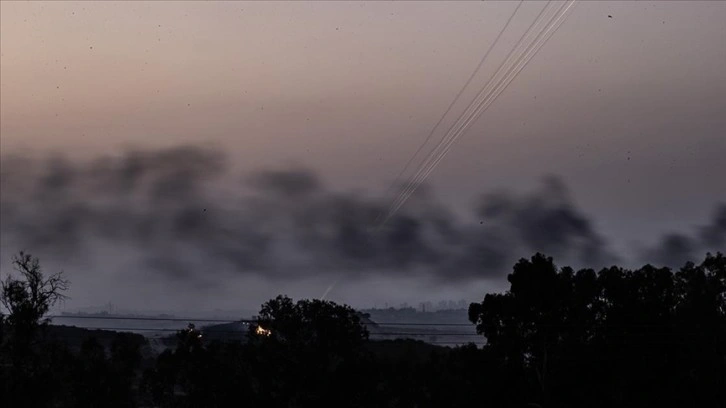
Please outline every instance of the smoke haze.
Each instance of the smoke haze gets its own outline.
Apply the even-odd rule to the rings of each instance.
[[[691,232],[668,235],[635,254],[616,254],[591,218],[576,205],[563,181],[555,176],[545,177],[537,188],[522,195],[506,190],[483,192],[469,218],[456,217],[424,187],[380,230],[374,222],[389,202],[366,193],[331,191],[313,171],[299,167],[263,170],[249,174],[235,174],[222,150],[190,145],[162,149],[131,150],[86,161],[74,161],[63,156],[39,157],[18,154],[3,156],[0,169],[0,230],[3,273],[9,270],[10,255],[22,248],[40,257],[44,265],[63,267],[79,289],[70,295],[79,299],[123,298],[131,304],[136,296],[154,296],[156,306],[165,305],[170,299],[197,294],[197,301],[218,304],[203,297],[215,292],[233,304],[235,291],[264,298],[276,295],[265,290],[302,290],[310,296],[319,296],[333,279],[342,281],[339,295],[349,301],[382,300],[396,293],[401,300],[425,287],[424,293],[438,295],[461,293],[462,288],[500,287],[515,260],[538,251],[555,257],[557,263],[598,268],[616,264],[650,263],[677,267],[689,260],[698,260],[708,251],[723,250],[726,239],[726,204],[718,204],[710,223]],[[107,292],[91,296],[96,284],[106,280]],[[396,280],[399,290],[380,289]]]

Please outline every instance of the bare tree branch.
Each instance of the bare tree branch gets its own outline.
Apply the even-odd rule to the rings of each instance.
[[[37,325],[54,304],[68,298],[62,293],[69,288],[69,281],[64,279],[62,271],[51,275],[45,280],[38,258],[21,251],[13,259],[13,268],[22,275],[20,279],[16,279],[12,275],[8,275],[5,280],[0,280],[0,302],[9,313],[8,321],[17,325]]]

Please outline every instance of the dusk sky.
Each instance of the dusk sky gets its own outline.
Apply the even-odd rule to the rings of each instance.
[[[516,7],[518,2],[193,2],[5,2],[0,2],[0,149],[3,157],[43,157],[59,152],[78,164],[133,148],[143,151],[186,146],[223,150],[233,174],[290,168],[309,168],[332,192],[360,191],[361,196],[380,197],[460,89]],[[557,177],[567,188],[572,202],[614,253],[631,260],[634,248],[653,246],[668,232],[690,235],[712,222],[716,208],[726,200],[726,1],[603,2],[579,1],[566,21],[496,101],[457,142],[428,179],[437,204],[459,214],[462,231],[481,222],[471,212],[481,194],[505,189],[513,194],[531,194],[547,175]],[[113,302],[133,308],[181,308],[200,305],[180,300],[193,289],[169,286],[164,279],[146,284],[120,278],[116,272],[78,273],[81,267],[97,269],[129,254],[108,244],[91,255],[75,256],[68,263],[49,250],[25,248],[49,260],[48,268],[68,270],[72,283],[70,307]],[[413,272],[393,278],[371,278],[357,286],[343,282],[332,298],[364,306],[442,299],[478,300],[487,288],[504,288],[505,275],[444,286],[420,281]],[[261,275],[229,280],[215,297],[215,307],[254,306],[284,290],[296,296],[319,297],[332,278],[312,275],[281,285]],[[486,81],[545,3],[524,2],[464,98],[468,101]],[[9,255],[27,243],[15,227],[3,226],[1,272],[9,271]],[[12,192],[9,165],[3,178],[3,205],[8,208]],[[107,298],[91,292],[93,288],[117,288]],[[126,301],[130,295],[160,300],[137,304]]]

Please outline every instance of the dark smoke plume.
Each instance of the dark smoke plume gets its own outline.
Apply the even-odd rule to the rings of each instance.
[[[302,279],[313,276],[346,274],[359,277],[380,274],[395,276],[424,273],[445,282],[506,275],[512,263],[525,254],[540,250],[564,262],[601,268],[618,260],[587,216],[575,207],[564,184],[555,177],[547,178],[539,190],[520,196],[503,190],[482,197],[471,220],[458,220],[426,194],[418,194],[413,204],[405,206],[378,231],[373,223],[389,203],[355,194],[329,191],[314,174],[304,169],[265,170],[243,178],[229,173],[224,155],[215,150],[191,146],[155,150],[136,150],[83,163],[56,157],[45,159],[22,156],[4,156],[0,168],[0,241],[4,254],[24,249],[70,262],[86,258],[99,248],[124,250],[137,269],[177,279],[194,281],[200,277],[213,278],[218,271],[264,277],[268,279]],[[713,224],[702,229],[698,238],[668,238],[661,249],[669,258],[654,250],[651,256],[678,264],[684,258],[675,254],[691,257],[705,246],[723,246],[726,217],[726,206],[721,206]]]
[[[672,233],[662,237],[655,247],[645,250],[641,257],[643,261],[666,266],[680,266],[689,261],[700,258],[707,252],[723,252],[726,248],[726,204],[719,204],[714,212],[710,223],[697,229],[692,236],[676,233]]]

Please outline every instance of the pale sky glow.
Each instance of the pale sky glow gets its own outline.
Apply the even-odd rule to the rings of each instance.
[[[76,158],[91,158],[100,153],[115,153],[125,146],[153,147],[192,143],[221,146],[230,155],[233,166],[244,171],[298,164],[314,169],[334,188],[380,193],[396,175],[457,92],[513,10],[517,2],[273,2],[5,2],[0,2],[0,148],[3,154],[61,152]],[[633,241],[646,242],[667,231],[687,231],[707,221],[716,203],[726,202],[726,182],[723,177],[726,139],[726,2],[605,2],[583,1],[522,73],[453,148],[429,178],[439,200],[464,212],[480,193],[504,186],[519,192],[536,184],[544,174],[559,174],[571,190],[575,201],[617,248],[628,248]],[[470,100],[543,5],[526,1],[465,99]]]

